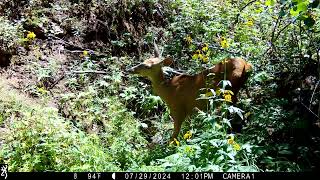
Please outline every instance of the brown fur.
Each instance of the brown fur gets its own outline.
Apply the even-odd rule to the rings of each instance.
[[[207,81],[213,81],[209,87],[215,89],[220,81],[224,79],[224,73],[226,69],[226,79],[230,81],[232,85],[231,89],[234,93],[233,99],[234,104],[237,100],[236,95],[247,79],[247,72],[252,68],[251,64],[240,58],[232,58],[226,59],[209,69],[203,71],[195,75],[191,75],[183,74],[174,76],[171,80],[165,80],[164,74],[161,68],[164,65],[168,65],[172,63],[172,60],[168,58],[161,60],[158,58],[151,58],[146,60],[142,63],[128,70],[129,72],[147,77],[151,80],[154,91],[158,95],[166,102],[170,110],[170,114],[174,121],[174,132],[171,138],[176,138],[178,135],[183,121],[192,113],[195,106],[201,110],[206,110],[207,100],[196,100],[199,96],[199,90],[202,88],[208,88]],[[214,73],[213,79],[206,75],[210,73]],[[226,67],[223,65],[226,64]]]

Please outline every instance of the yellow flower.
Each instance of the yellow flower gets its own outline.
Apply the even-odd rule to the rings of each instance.
[[[191,36],[189,34],[185,39],[187,43],[187,44],[191,44],[192,40]]]
[[[238,143],[234,143],[233,146],[234,150],[239,151],[241,147],[240,146]]]
[[[239,144],[234,141],[234,135],[230,135],[228,141],[227,139],[228,144],[232,145],[234,150],[239,151],[241,147]]]
[[[208,62],[208,57],[207,56],[203,56],[202,59],[203,62],[206,63]]]
[[[233,134],[232,136],[229,136],[231,137],[227,140],[228,144],[232,144],[231,145],[235,143]]]
[[[180,146],[180,142],[175,138],[174,140],[177,146]]]
[[[234,93],[230,90],[225,90],[224,93],[225,95],[229,94],[234,95]]]
[[[170,142],[170,146],[171,145],[174,143],[176,143],[177,146],[180,146],[180,143],[175,137],[174,140]]]
[[[27,39],[30,40],[34,40],[36,36],[34,32],[30,32],[30,30],[27,35]]]
[[[189,131],[187,131],[185,135],[182,137],[185,139],[191,139],[192,135],[193,134]]]
[[[254,24],[253,19],[251,17],[246,23],[247,26],[253,26]]]
[[[192,59],[196,60],[196,59],[200,58],[201,60],[202,57],[201,52],[202,51],[198,50],[194,53],[196,54],[193,54]]]
[[[195,59],[193,60],[198,59],[198,54],[193,54],[192,59]]]
[[[228,48],[229,46],[229,45],[226,39],[225,38],[221,38],[220,44],[222,48]]]
[[[226,102],[231,102],[232,103],[231,95],[230,94],[227,94],[225,95],[224,96]]]
[[[83,51],[83,56],[88,56],[88,51],[86,50]]]
[[[42,94],[47,94],[49,92],[43,87],[39,88],[38,87],[38,92]]]
[[[203,59],[203,54],[198,54],[199,59],[203,60],[201,59]]]
[[[206,42],[202,48],[203,53],[204,52],[208,50],[208,48],[209,48],[207,43]]]

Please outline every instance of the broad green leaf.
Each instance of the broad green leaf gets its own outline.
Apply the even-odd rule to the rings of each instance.
[[[273,6],[275,3],[275,1],[273,0],[267,0],[265,3],[266,6]]]
[[[295,8],[291,8],[290,10],[290,14],[295,17],[296,16],[300,15],[299,14],[299,11],[295,10],[293,9]]]
[[[301,12],[302,11],[306,11],[308,8],[309,1],[304,1],[306,2],[302,2],[297,5],[297,11]]]
[[[282,150],[277,153],[285,155],[290,155],[294,153],[288,150]]]

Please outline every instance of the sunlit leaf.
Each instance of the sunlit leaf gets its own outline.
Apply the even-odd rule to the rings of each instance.
[[[295,17],[296,16],[300,15],[299,14],[299,11],[295,10],[293,9],[295,8],[291,8],[290,10],[290,14]]]
[[[302,11],[306,11],[308,8],[309,1],[305,1],[300,3],[297,5],[297,11],[301,12]]]
[[[265,5],[268,6],[273,6],[275,4],[275,0],[266,0]]]

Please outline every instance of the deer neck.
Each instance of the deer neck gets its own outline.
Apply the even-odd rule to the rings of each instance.
[[[166,81],[164,74],[162,70],[159,71],[159,72],[150,77],[151,82],[153,87],[156,89],[161,87]]]
[[[169,102],[168,99],[170,95],[171,91],[171,86],[167,79],[166,79],[164,74],[162,70],[161,70],[157,75],[150,78],[150,79],[152,83],[152,87],[155,93],[159,96],[166,102],[168,103]]]

